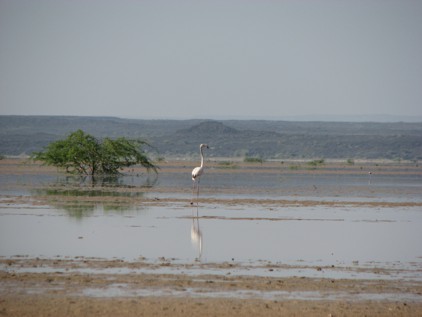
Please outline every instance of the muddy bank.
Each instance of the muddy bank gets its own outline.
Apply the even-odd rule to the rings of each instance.
[[[182,273],[175,274],[135,273],[129,271],[142,267],[150,267],[154,265],[169,266],[174,265],[164,259],[158,264],[140,262],[132,263],[117,260],[109,261],[94,259],[39,259],[17,258],[1,260],[0,312],[7,316],[86,316],[152,316],[193,316],[197,315],[216,316],[278,316],[282,314],[302,316],[412,316],[419,316],[422,311],[422,283],[401,282],[382,280],[318,279],[300,277],[278,278],[250,276],[213,275],[208,274],[190,275]],[[49,272],[39,273],[24,272],[26,268],[39,268]],[[124,273],[99,273],[103,270],[121,268]],[[77,269],[92,269],[89,274]],[[226,268],[230,264],[220,264]]]
[[[382,317],[389,316],[393,317],[400,316],[421,316],[422,304],[408,304],[404,302],[375,302],[367,301],[363,302],[337,301],[322,302],[306,301],[273,301],[250,299],[246,300],[236,299],[219,299],[211,298],[201,299],[162,297],[130,298],[113,298],[109,299],[86,297],[42,296],[38,295],[26,296],[10,296],[0,298],[0,313],[6,316],[18,317],[29,316],[33,317],[56,316],[91,316],[96,317],[113,316],[201,316],[264,316],[365,316]]]

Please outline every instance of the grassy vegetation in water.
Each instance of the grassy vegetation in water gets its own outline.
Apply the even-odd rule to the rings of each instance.
[[[239,167],[234,162],[228,161],[221,161],[223,162],[219,162],[218,165],[221,168],[229,169],[233,169]]]

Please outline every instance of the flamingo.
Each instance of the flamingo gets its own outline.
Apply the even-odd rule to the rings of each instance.
[[[201,175],[204,173],[204,161],[203,150],[204,148],[209,149],[209,146],[206,144],[200,144],[200,148],[201,164],[199,167],[195,167],[192,171],[192,179],[193,183],[192,192],[192,196],[191,205],[193,204],[193,200],[195,187],[196,184],[197,190],[197,199],[199,195],[199,183]]]

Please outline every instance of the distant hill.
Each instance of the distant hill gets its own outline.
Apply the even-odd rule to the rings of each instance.
[[[196,135],[205,136],[214,135],[212,136],[220,135],[224,135],[226,136],[232,134],[239,134],[239,131],[233,128],[231,128],[220,122],[216,121],[205,121],[191,127],[177,131],[178,134],[183,135]]]
[[[0,155],[13,155],[28,154],[40,150],[50,142],[63,138],[71,132],[80,129],[97,137],[112,137],[143,138],[154,146],[150,151],[154,151],[161,156],[197,157],[199,143],[207,143],[213,148],[207,155],[217,157],[233,157],[258,156],[267,159],[315,158],[366,159],[391,159],[422,160],[422,123],[330,122],[303,122],[252,120],[139,120],[110,117],[29,116],[0,116]]]

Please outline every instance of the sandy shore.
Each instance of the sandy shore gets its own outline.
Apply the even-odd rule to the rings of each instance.
[[[75,298],[62,296],[50,297],[33,295],[29,297],[21,297],[3,298],[0,313],[6,316],[130,316],[421,316],[421,306],[409,306],[405,303],[355,302],[327,302],[293,301],[274,302],[250,299],[251,300],[229,299],[204,299],[153,297],[136,299],[121,298],[103,299],[84,297]]]
[[[23,257],[1,260],[0,313],[6,316],[191,316],[203,315],[208,316],[279,316],[283,314],[291,316],[419,316],[422,312],[422,303],[418,298],[422,297],[422,283],[401,281],[341,279],[320,279],[299,277],[277,278],[257,276],[240,276],[205,274],[193,275],[181,273],[173,274],[161,274],[153,271],[161,266],[181,271],[187,268],[164,259],[161,263],[110,261],[95,259],[31,259]],[[223,270],[230,266],[233,270],[237,264],[215,264]],[[381,299],[382,295],[389,295],[389,300]],[[122,271],[125,273],[112,273],[113,269]],[[135,273],[140,269],[145,273]],[[402,299],[404,293],[408,299]]]
[[[68,258],[60,256],[53,258],[32,258],[25,256],[4,257],[0,256],[0,316],[422,316],[422,282],[415,280],[372,279],[312,278],[298,275],[286,277],[236,275],[232,274],[242,263],[179,263],[175,260],[163,258],[152,262],[147,259],[129,262],[117,259],[113,260],[90,258]],[[350,201],[318,201],[298,199],[270,199],[264,200],[243,198],[227,199],[215,197],[201,200],[205,204],[256,205],[286,204],[308,206],[324,204],[329,205],[341,204],[358,207],[362,205],[379,208],[388,207],[420,207],[420,202]],[[79,201],[90,203],[100,200],[111,200],[123,206],[138,199],[144,204],[158,205],[179,204],[190,205],[182,198],[164,197],[169,188],[142,189],[161,194],[160,198],[142,197],[78,197]],[[36,196],[1,194],[2,208],[25,205],[45,205],[64,206],[75,198],[61,196],[52,202],[50,197],[40,195]],[[0,175],[15,176],[31,174],[56,174],[56,169],[14,160],[1,160],[0,165]],[[419,168],[402,165],[395,166],[378,164],[370,167],[365,165],[364,169],[376,168],[378,173],[421,173]],[[342,169],[344,173],[360,173],[362,167],[339,164],[304,172],[323,174],[337,172]],[[162,173],[178,173],[188,171],[192,165],[188,162],[172,162],[164,164]],[[270,272],[285,269],[278,264],[263,264],[263,270]],[[251,170],[263,171],[258,166],[235,163]],[[242,168],[225,169],[229,173],[242,173]],[[267,163],[268,170],[279,167],[280,163]],[[210,173],[219,173],[217,161]],[[20,183],[26,190],[34,184]],[[327,270],[332,268],[312,267],[316,270]],[[125,188],[129,192],[137,189]],[[292,174],[301,172],[293,169]]]

